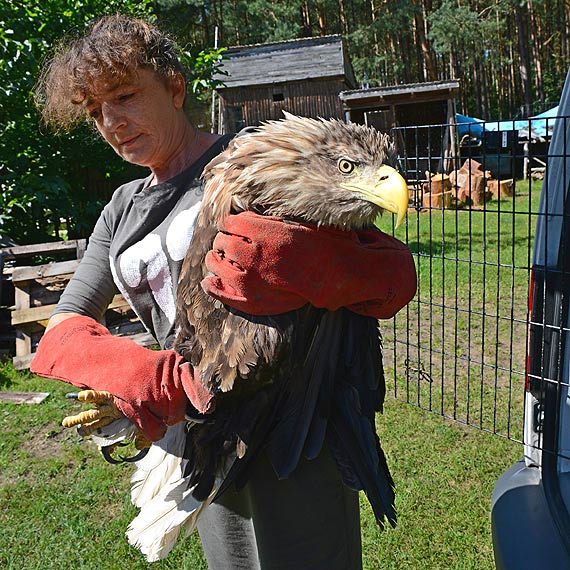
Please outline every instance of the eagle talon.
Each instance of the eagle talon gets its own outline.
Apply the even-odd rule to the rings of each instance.
[[[131,457],[127,457],[119,456],[122,460],[123,462],[130,463],[135,463],[143,459],[147,454],[150,448],[148,447],[146,448],[141,450],[133,456]]]
[[[117,445],[110,445],[108,446],[104,446],[99,448],[102,455],[105,460],[109,463],[115,465],[119,465],[124,463],[124,459],[119,460],[113,457],[112,453]]]
[[[117,460],[112,454],[117,447],[123,447],[129,445],[125,442],[121,442],[116,444],[105,446],[99,448],[102,455],[105,460],[109,463],[114,465],[118,465],[124,463],[134,463],[139,461],[143,459],[147,454],[150,448],[151,447],[147,447],[137,452],[134,456],[126,457],[119,455]]]

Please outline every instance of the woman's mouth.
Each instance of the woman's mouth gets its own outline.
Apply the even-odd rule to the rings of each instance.
[[[122,148],[128,148],[135,143],[138,139],[140,135],[136,135],[134,136],[126,139],[120,142],[119,143],[119,147]]]

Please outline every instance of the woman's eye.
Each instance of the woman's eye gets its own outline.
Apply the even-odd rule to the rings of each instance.
[[[340,159],[337,164],[338,170],[343,174],[349,174],[353,172],[356,167],[355,163],[347,159]]]
[[[118,99],[122,102],[129,100],[133,95],[133,93],[125,93],[120,95],[119,95]]]

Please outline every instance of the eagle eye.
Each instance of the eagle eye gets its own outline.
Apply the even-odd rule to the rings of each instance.
[[[354,170],[356,168],[356,164],[352,161],[345,158],[340,158],[337,163],[337,167],[340,172],[345,175],[351,174]]]

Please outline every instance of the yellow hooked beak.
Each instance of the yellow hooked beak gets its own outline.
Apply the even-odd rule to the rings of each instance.
[[[341,187],[359,194],[364,199],[397,216],[396,227],[401,224],[407,212],[409,197],[407,184],[404,178],[393,168],[387,165],[382,165],[377,171],[375,176],[371,178],[355,177],[354,179],[341,184]]]

